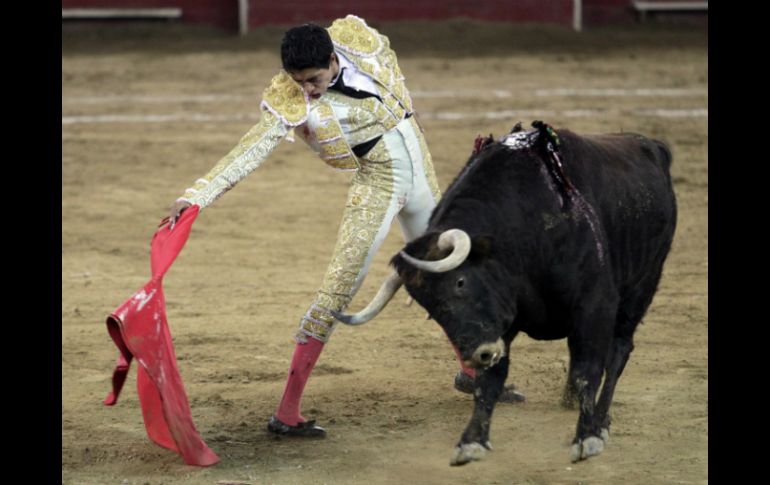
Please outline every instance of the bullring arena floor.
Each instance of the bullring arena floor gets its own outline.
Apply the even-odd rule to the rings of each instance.
[[[569,462],[569,446],[578,413],[559,407],[567,360],[566,341],[538,342],[522,335],[513,343],[510,378],[529,398],[523,405],[498,405],[492,422],[492,450],[483,461],[458,468],[448,466],[451,452],[470,415],[473,399],[452,389],[457,362],[441,330],[417,305],[406,306],[403,290],[379,318],[366,326],[338,328],[308,383],[303,405],[304,415],[326,425],[330,436],[325,441],[279,440],[264,429],[282,393],[298,320],[311,300],[330,257],[350,174],[330,170],[300,142],[283,144],[260,169],[199,216],[186,247],[164,280],[169,320],[196,426],[222,462],[207,469],[186,466],[178,455],[154,445],[145,434],[132,370],[118,406],[103,406],[117,352],[103,324],[107,314],[149,279],[149,241],[167,206],[226,153],[257,119],[260,92],[280,66],[277,50],[283,28],[259,29],[243,39],[216,31],[168,25],[101,28],[63,24],[62,69],[62,470],[64,484],[327,484],[454,483],[591,484],[708,483],[708,338],[707,334],[708,80],[706,27],[649,24],[626,30],[590,30],[581,34],[563,29],[454,21],[438,24],[414,22],[373,24],[391,38],[423,125],[442,189],[447,187],[466,160],[477,134],[504,135],[518,120],[527,125],[535,119],[583,133],[634,131],[669,141],[674,155],[673,176],[680,209],[678,230],[656,299],[636,335],[636,348],[617,388],[611,440],[602,455],[574,465]],[[387,261],[402,245],[395,226],[351,308],[362,308],[388,271]]]

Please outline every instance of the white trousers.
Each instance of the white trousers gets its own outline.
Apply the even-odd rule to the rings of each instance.
[[[352,179],[333,255],[315,300],[306,314],[302,317],[296,339],[304,343],[308,336],[327,342],[337,322],[328,311],[341,311],[345,309],[363,282],[372,260],[388,233],[394,218],[398,219],[404,239],[408,242],[422,235],[426,229],[430,215],[440,197],[440,193],[427,146],[414,116],[401,121],[396,127],[385,134],[367,154],[359,159],[361,166]]]

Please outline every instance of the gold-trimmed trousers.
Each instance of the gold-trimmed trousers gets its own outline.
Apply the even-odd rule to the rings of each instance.
[[[408,242],[420,236],[426,229],[431,212],[441,197],[427,144],[413,116],[403,120],[394,128],[387,132],[367,154],[359,159],[360,165],[352,179],[332,258],[315,299],[306,314],[302,317],[296,339],[300,343],[306,342],[308,336],[327,342],[337,323],[329,311],[344,311],[361,285],[375,254],[387,235],[394,218],[398,219],[404,239]]]

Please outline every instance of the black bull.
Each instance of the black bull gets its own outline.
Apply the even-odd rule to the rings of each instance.
[[[474,386],[474,412],[454,452],[451,463],[457,465],[481,458],[489,444],[490,417],[508,374],[510,344],[520,331],[539,341],[566,338],[571,358],[564,400],[577,399],[580,412],[570,456],[573,462],[601,453],[609,436],[610,410],[614,389],[633,348],[633,334],[653,299],[672,242],[676,221],[676,203],[670,177],[671,153],[663,143],[632,133],[581,136],[565,130],[552,131],[540,123],[537,131],[512,133],[498,141],[490,139],[476,151],[435,208],[425,235],[410,243],[391,262],[397,271],[380,291],[388,294],[359,314],[360,318],[340,315],[346,323],[360,324],[377,313],[401,283],[443,328],[467,364],[478,368]]]

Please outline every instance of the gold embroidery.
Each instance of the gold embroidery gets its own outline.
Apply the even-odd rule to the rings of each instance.
[[[390,159],[390,155],[384,142],[378,142],[363,158],[364,162],[363,166],[367,166],[366,162],[374,162],[378,164],[382,164],[388,162]]]
[[[366,62],[358,62],[356,63],[360,70],[365,72],[375,79],[377,79],[375,67],[370,63]]]
[[[393,191],[392,164],[387,162],[378,166],[359,169],[353,179],[339,232],[334,254],[319,292],[319,305],[338,311],[344,309],[349,303],[352,297],[353,289],[377,234],[383,222],[391,200]],[[378,145],[384,146],[384,142]]]
[[[349,304],[360,282],[361,271],[384,220],[392,200],[393,192],[393,156],[389,151],[385,142],[380,141],[361,160],[361,166],[353,177],[334,252],[313,305],[311,309],[321,309],[318,315],[311,310],[301,322],[296,337],[298,341],[303,342],[310,336],[326,343],[336,326],[336,320],[326,327],[329,320],[323,318],[325,310],[343,311]],[[427,145],[415,119],[410,117],[409,122],[419,141],[424,172],[435,201],[439,198],[440,194]],[[414,159],[413,163],[421,163]]]
[[[394,58],[393,71],[394,69],[394,74],[396,81],[403,81],[405,78],[402,73],[399,66],[395,61],[395,59]]]
[[[379,80],[383,85],[388,87],[392,87],[393,81],[393,75],[391,70],[387,69],[381,69],[379,72]]]
[[[384,163],[361,167],[353,177],[338,236],[332,259],[328,267],[315,301],[306,315],[301,319],[299,328],[295,336],[298,342],[305,342],[308,335],[326,343],[338,322],[326,314],[328,310],[341,311],[345,309],[352,299],[361,272],[378,232],[384,221],[393,194],[392,157],[388,154],[384,143],[378,143],[372,150]]]
[[[341,111],[339,120],[335,119],[325,124],[317,123],[317,108],[312,108],[309,123],[316,132],[318,141],[334,141],[343,135],[347,141],[349,146],[353,147],[370,140],[385,133],[397,125],[403,117],[403,109],[399,117],[395,116],[375,97],[371,97],[360,99],[351,98],[338,93],[330,92],[324,96],[329,104],[334,109]],[[339,129],[334,125],[338,123]]]
[[[334,121],[330,121],[324,125],[320,125],[314,128],[317,140],[321,143],[332,141],[343,136],[342,130],[338,122]]]
[[[323,122],[329,120],[335,119],[335,115],[333,110],[331,106],[327,103],[319,103],[315,108],[314,106],[314,110],[318,115],[318,119]]]
[[[377,110],[380,104],[376,98],[372,97],[362,99],[361,107],[366,110],[373,113]]]
[[[315,305],[311,305],[310,309],[300,321],[300,327],[294,338],[299,342],[306,342],[306,337],[311,336],[323,342],[327,342],[334,328],[335,322],[332,316],[320,308]]]
[[[190,203],[199,205],[203,208],[209,205],[258,167],[279,144],[288,133],[287,129],[278,118],[268,111],[263,111],[259,122],[250,129],[230,152],[218,162],[214,168],[191,188],[198,192],[187,191],[184,196]]]
[[[316,308],[311,307],[311,309],[309,313],[310,317],[318,321],[319,320],[326,324],[330,324],[334,322],[334,318],[329,312],[316,307]]]
[[[368,26],[363,19],[350,15],[344,19],[335,21],[329,31],[337,47],[344,51],[354,54],[349,57],[356,67],[373,78],[376,82],[380,91],[380,97],[384,98],[384,92],[391,93],[407,112],[412,112],[412,102],[408,92],[403,82],[404,78],[397,61],[396,54],[390,47],[389,39]],[[375,39],[379,42],[380,47],[375,50],[367,50],[362,46],[367,45],[369,41],[361,41],[358,36],[365,32],[368,38]],[[360,46],[357,42],[363,42]]]
[[[353,154],[349,154],[351,155],[346,155],[341,158],[331,159],[326,159],[324,160],[326,164],[337,170],[346,171],[351,171],[359,168],[358,158]]]
[[[345,140],[343,138],[330,142],[325,143],[321,143],[321,155],[325,160],[329,159],[336,158],[342,155],[346,155],[350,152],[350,148]]]
[[[399,81],[393,86],[392,93],[406,109],[410,112],[412,111],[412,101],[408,91],[402,81]]]
[[[371,97],[365,99],[362,105],[362,109],[374,114],[379,123],[380,123],[388,130],[395,126],[400,120],[393,120],[391,114],[380,101],[375,98]],[[378,87],[381,97],[387,94],[387,92],[380,85]]]
[[[387,66],[394,71],[394,74],[400,74],[396,60],[395,52],[389,48],[386,48],[383,53],[382,57],[383,61],[383,65]]]
[[[360,69],[373,78],[384,104],[373,98],[358,101],[348,97],[344,103],[350,106],[350,125],[344,133],[331,105],[321,102],[310,103],[298,84],[284,70],[275,76],[264,91],[262,103],[263,113],[261,120],[241,140],[202,180],[197,182],[184,194],[184,198],[203,207],[209,205],[259,165],[287,134],[287,130],[306,122],[312,107],[316,114],[314,123],[308,122],[308,127],[320,142],[320,157],[332,167],[344,170],[356,169],[360,164],[349,146],[367,141],[392,129],[412,108],[411,98],[405,86],[395,53],[391,50],[389,40],[367,25],[363,19],[351,15],[334,22],[329,31],[337,47],[351,54],[350,59]],[[425,163],[431,164],[427,156]],[[354,111],[354,107],[364,111]],[[428,154],[426,146],[423,153]]]
[[[282,71],[272,79],[270,85],[264,90],[262,105],[278,117],[286,124],[290,126],[296,126],[303,123],[307,118],[309,107],[309,102],[301,88],[285,71]]]
[[[368,57],[376,55],[382,48],[383,44],[377,31],[368,26],[363,19],[353,15],[349,15],[343,19],[335,20],[328,31],[335,45],[344,51],[363,56]]]
[[[358,162],[352,151],[332,106],[327,101],[321,101],[312,104],[307,125],[308,130],[313,133],[314,142],[312,146],[317,150],[318,154],[325,163],[338,170],[353,170],[358,168]],[[337,94],[327,93],[328,98],[333,98]],[[340,99],[352,99],[340,95]]]
[[[387,132],[390,128],[382,123],[376,118],[374,113],[365,110],[357,106],[349,108],[348,115],[348,123],[354,128],[347,133],[347,138],[351,146],[355,146],[368,141]]]
[[[404,118],[405,114],[406,114],[404,109],[395,97],[391,95],[383,97],[383,103],[393,118],[399,121]]]

